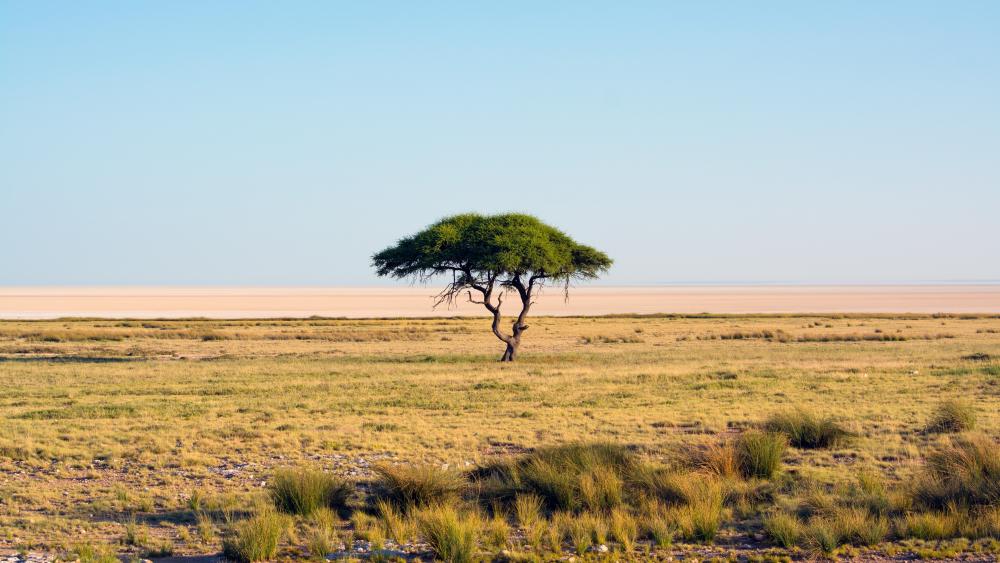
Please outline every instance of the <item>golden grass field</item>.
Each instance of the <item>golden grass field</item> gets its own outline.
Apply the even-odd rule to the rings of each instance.
[[[627,445],[651,463],[667,464],[699,445],[716,444],[775,413],[800,408],[835,419],[857,436],[833,449],[787,449],[772,505],[783,506],[796,501],[795,482],[834,491],[854,483],[860,472],[875,472],[892,487],[904,486],[921,472],[926,454],[954,437],[922,431],[942,401],[959,400],[976,409],[976,430],[996,440],[1000,430],[1000,317],[971,315],[673,316],[532,319],[517,363],[496,363],[502,349],[483,319],[309,320],[74,320],[0,321],[0,551],[107,553],[192,555],[218,553],[232,512],[258,503],[275,468],[310,465],[359,482],[370,479],[372,463],[427,463],[459,471],[540,446],[597,441]],[[764,552],[776,557],[806,557],[810,550],[774,548],[760,533],[760,511],[744,516],[728,508],[719,537],[705,545],[678,539],[662,553],[728,557]],[[953,555],[963,552],[985,559],[995,558],[995,544],[958,540],[945,544],[888,538],[885,546],[839,552],[845,556]],[[301,530],[282,539],[283,556],[304,553],[307,533]],[[337,533],[351,535],[351,523],[336,522]],[[512,539],[510,553],[532,552]],[[199,517],[201,506],[214,507],[215,517]]]

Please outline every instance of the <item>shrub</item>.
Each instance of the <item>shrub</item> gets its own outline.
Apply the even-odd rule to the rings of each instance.
[[[926,431],[932,433],[952,433],[961,432],[973,429],[976,423],[976,413],[974,407],[968,404],[957,401],[946,401],[937,407],[926,427]]]
[[[930,509],[944,510],[950,507],[966,507],[994,505],[1000,501],[1000,446],[986,436],[977,435],[963,438],[954,438],[951,444],[928,455],[924,472],[917,481],[914,490],[914,499],[916,503]]]
[[[460,515],[454,507],[448,506],[436,506],[422,509],[417,517],[419,531],[439,559],[447,563],[470,563],[474,561],[481,524],[478,517],[470,514]]]
[[[635,518],[623,508],[616,508],[611,512],[610,519],[610,530],[612,538],[618,543],[624,553],[630,553],[634,550],[636,541],[638,534],[638,526]]]
[[[446,504],[457,499],[465,484],[464,479],[455,472],[430,466],[378,465],[373,468],[377,476],[374,486],[376,497],[381,500],[393,503],[403,511],[440,504]]]
[[[781,547],[790,548],[799,543],[803,533],[803,527],[800,521],[794,516],[782,512],[778,512],[767,516],[763,520],[763,525],[765,534],[772,542]]]
[[[751,430],[743,433],[737,438],[736,445],[737,456],[742,475],[747,478],[753,477],[767,479],[771,478],[780,468],[781,459],[787,445],[787,440],[783,435],[776,433],[755,431]]]
[[[269,511],[239,522],[234,525],[230,535],[223,542],[223,551],[226,558],[245,563],[269,560],[276,556],[279,543],[288,525],[286,518],[277,513]]]
[[[767,431],[780,433],[786,436],[793,447],[806,449],[829,448],[843,444],[852,434],[840,426],[832,418],[820,418],[806,411],[799,409],[792,411],[774,414],[762,425]]]
[[[341,510],[345,507],[351,492],[350,486],[344,481],[324,472],[310,469],[283,469],[276,471],[269,484],[269,493],[276,508],[286,513],[306,516],[321,508],[329,508]]]

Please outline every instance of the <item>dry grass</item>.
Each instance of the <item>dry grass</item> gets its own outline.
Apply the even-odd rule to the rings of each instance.
[[[923,432],[942,401],[960,401],[973,408],[984,445],[1000,433],[1000,320],[994,317],[897,315],[702,316],[536,319],[517,364],[494,363],[495,343],[480,319],[185,321],[125,321],[71,320],[0,323],[0,551],[26,548],[67,552],[84,537],[95,555],[106,545],[137,557],[170,546],[176,555],[216,552],[235,536],[231,526],[253,519],[253,507],[279,467],[316,467],[351,482],[353,517],[323,526],[301,516],[277,547],[283,554],[329,549],[347,535],[392,537],[390,519],[358,516],[381,500],[397,503],[399,537],[418,536],[404,506],[433,506],[433,497],[454,503],[459,515],[470,509],[458,499],[488,507],[494,499],[512,514],[517,494],[539,494],[544,503],[535,525],[544,544],[551,512],[573,511],[572,522],[559,515],[567,551],[608,542],[613,512],[634,516],[640,545],[752,536],[763,532],[762,515],[804,507],[799,545],[832,550],[845,541],[842,532],[865,511],[878,533],[885,518],[898,526],[910,515],[948,514],[948,504],[957,504],[959,536],[988,537],[996,494],[974,471],[993,471],[989,447],[961,445],[972,438]],[[798,445],[779,456],[781,471],[746,471],[735,442],[774,413],[795,413],[801,406],[852,431],[855,437],[830,449]],[[446,494],[368,495],[378,489],[374,467],[440,468],[447,463],[457,478]],[[571,453],[559,448],[578,443],[616,444],[627,463]],[[516,469],[489,479],[461,479],[466,468],[506,466]],[[146,547],[121,544],[130,515],[137,519],[136,535]],[[692,468],[691,451],[714,451],[713,463]],[[389,490],[441,490],[416,478]],[[883,488],[857,480],[862,466],[885,482]],[[758,458],[775,460],[774,448],[760,448]],[[760,338],[719,338],[736,333],[772,335]],[[519,540],[503,542],[508,549],[521,549]],[[743,478],[770,473],[769,482]],[[877,538],[850,538],[861,545]]]
[[[477,540],[482,525],[478,517],[474,514],[461,514],[455,508],[447,506],[439,506],[422,509],[417,515],[420,532],[431,547],[436,557],[446,563],[470,563],[475,560],[477,548]]]
[[[752,430],[743,433],[738,437],[735,443],[736,458],[740,472],[744,478],[757,478],[768,479],[774,476],[780,469],[782,457],[787,446],[787,439],[784,435],[777,433]]]
[[[976,422],[976,409],[965,401],[950,400],[942,403],[934,412],[925,430],[934,433],[951,433],[962,432],[974,429]]]
[[[777,432],[786,435],[791,446],[798,448],[829,448],[844,444],[851,434],[831,418],[822,418],[802,409],[798,409],[774,414],[765,421],[764,428],[772,432]]]
[[[955,438],[952,442],[929,455],[926,466],[916,487],[915,496],[919,504],[932,509],[941,509],[982,506],[995,507],[1000,503],[1000,446],[992,439],[982,435]]]
[[[341,510],[345,508],[352,489],[346,482],[328,473],[311,469],[291,469],[285,468],[275,472],[268,485],[270,495],[276,507],[286,513],[307,516],[321,508],[328,508]]]
[[[223,541],[223,552],[228,559],[247,563],[275,559],[280,541],[288,525],[285,518],[273,512],[265,512],[249,519],[238,522],[234,525],[231,534]]]
[[[404,511],[409,511],[415,508],[446,504],[456,499],[463,488],[464,482],[458,474],[452,471],[432,466],[388,465],[384,464],[373,467],[378,477],[375,483],[376,496],[384,501],[392,504]]]

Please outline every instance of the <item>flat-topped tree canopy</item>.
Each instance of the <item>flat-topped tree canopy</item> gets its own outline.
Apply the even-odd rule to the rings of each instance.
[[[373,263],[378,275],[398,278],[415,277],[425,281],[438,274],[451,274],[452,280],[440,294],[438,303],[450,302],[463,292],[468,292],[470,301],[484,305],[494,315],[493,332],[509,346],[502,360],[512,360],[520,342],[520,335],[527,327],[523,322],[532,303],[533,293],[548,280],[555,280],[563,283],[567,291],[572,280],[593,279],[610,268],[612,261],[606,254],[592,247],[578,243],[561,231],[530,215],[513,213],[488,216],[470,213],[445,218],[416,234],[402,239],[396,244],[374,255]],[[499,331],[500,307],[505,291],[515,291],[521,299],[522,309],[510,336]],[[473,298],[473,290],[480,295],[482,299]]]
[[[577,243],[563,232],[529,215],[515,213],[489,216],[469,213],[445,218],[416,234],[402,239],[395,245],[376,254],[373,259],[378,275],[402,278],[413,276],[428,277],[438,273],[465,272],[528,276],[532,274],[551,279],[595,278],[610,267],[612,261],[603,253],[591,247]]]

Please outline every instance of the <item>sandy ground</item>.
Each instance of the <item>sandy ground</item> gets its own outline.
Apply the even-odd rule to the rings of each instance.
[[[38,319],[64,317],[163,318],[201,317],[229,318],[307,317],[312,315],[336,317],[447,316],[484,314],[482,307],[463,303],[457,306],[432,308],[434,286],[373,288],[254,288],[206,287],[0,287],[0,319]],[[548,288],[533,308],[534,315],[594,315],[628,313],[730,313],[825,312],[1000,313],[1000,284],[992,285],[823,286],[672,286],[650,287],[575,287],[566,303],[559,288]],[[504,311],[513,311],[515,298],[511,295]]]

